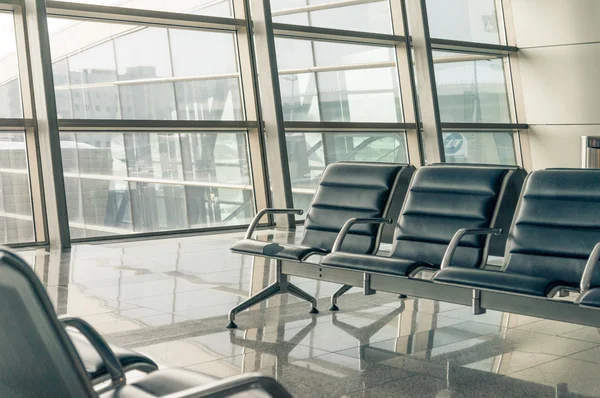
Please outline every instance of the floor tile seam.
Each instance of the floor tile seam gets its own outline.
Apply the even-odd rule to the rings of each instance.
[[[532,326],[542,322],[551,321],[555,321],[553,319],[542,318],[537,321],[530,323],[513,327],[508,327],[508,329],[513,330],[517,330],[542,334],[546,335],[550,335],[550,334],[542,332],[527,330],[526,327]],[[582,325],[578,325],[580,327],[576,329],[561,333],[562,334],[551,334],[551,336],[561,337],[570,338],[562,335],[564,334],[573,333],[584,329],[590,326]],[[575,323],[563,322],[571,325],[577,325]],[[556,321],[557,322],[561,322],[563,321]]]
[[[436,349],[439,349],[447,346],[464,342],[468,340],[487,337],[500,333],[502,332],[500,331],[496,331],[498,332],[495,332],[484,334],[469,337],[449,343],[439,345],[434,347],[419,351],[416,351],[409,354],[406,354],[412,356]],[[457,325],[452,325],[449,327],[455,326]]]
[[[494,324],[483,322],[476,320],[467,320],[463,318],[458,317],[445,314],[442,312],[440,313],[432,314],[430,315],[434,315],[438,314],[447,318],[457,319],[462,321],[464,322],[468,322],[480,324],[489,326],[493,326],[498,327],[502,330],[515,330],[515,328],[508,328],[503,325],[498,324]]]
[[[93,293],[89,294],[82,292],[78,292],[78,294],[86,295],[85,297],[95,298],[128,302],[134,300],[146,299],[150,298],[168,296],[172,296],[175,294],[180,294],[196,292],[208,290],[218,288],[234,288],[234,284],[230,285],[223,285],[209,286],[201,288],[195,289],[172,292],[158,295],[146,295],[132,298],[128,298],[124,300],[119,300],[119,298],[109,297],[97,295]],[[138,284],[145,283],[143,282],[139,282]]]
[[[542,362],[535,365],[529,366],[525,368],[521,369],[520,369],[517,371],[510,372],[502,376],[510,376],[517,373],[525,371],[529,369],[534,368],[538,366],[545,365],[551,362],[552,362],[565,358],[564,356],[558,356],[558,358],[554,358],[549,360],[545,360]],[[547,354],[550,355],[552,354]]]
[[[312,317],[307,313],[303,312],[300,316],[293,311],[304,306],[303,301],[286,305],[288,311],[282,315],[280,314],[271,314],[271,309],[277,310],[283,306],[269,307],[265,309],[256,309],[249,311],[255,315],[260,313],[267,317],[274,315],[278,316],[280,321],[294,322],[302,320],[310,321]],[[192,318],[192,322],[181,326],[187,328],[195,327],[194,333],[203,333],[207,330],[218,332],[226,330],[224,326],[227,322],[227,315],[218,315],[201,319]],[[170,331],[175,325],[152,327],[154,333],[159,333],[164,330]],[[109,337],[119,339],[123,338],[127,339],[132,337],[132,333],[115,333]],[[172,336],[162,337],[163,340],[172,340],[178,338],[179,334]],[[315,317],[322,317],[327,316],[327,314],[322,312]],[[143,335],[149,332],[145,330],[137,333]],[[255,328],[252,324],[247,329]],[[141,308],[148,308],[146,307],[137,305]],[[218,325],[212,325],[218,322]],[[256,327],[262,327],[263,325]]]
[[[580,342],[586,342],[592,344],[600,345],[600,343],[598,340],[594,341],[586,340],[579,338],[572,337],[563,335],[558,335],[555,337],[560,337],[562,338]],[[566,332],[565,334],[572,333],[570,332]],[[600,330],[599,328],[599,332],[600,334]],[[599,337],[600,339],[600,335],[599,333]]]
[[[404,377],[395,380],[387,381],[383,382],[379,384],[370,386],[367,388],[361,388],[354,390],[348,391],[344,393],[344,396],[364,391],[373,390],[389,384],[397,383],[409,379],[424,375],[417,373],[403,370],[404,372],[413,373]],[[330,395],[331,398],[339,398],[339,395]]]
[[[237,358],[247,355],[255,354],[262,355],[269,355],[274,357],[278,357],[277,355],[265,352],[258,351],[254,349],[248,349],[252,351],[242,354],[233,355],[217,359],[206,361],[184,366],[186,368],[195,366],[200,365],[204,365],[209,364],[213,362],[225,361],[230,359]],[[309,359],[332,354],[333,353],[328,351],[319,349],[323,353],[305,358],[294,358],[286,364],[291,364],[295,362],[309,360]],[[251,371],[256,371],[270,367],[276,365],[266,365],[256,369]],[[142,346],[137,348],[143,348]]]
[[[159,313],[161,314],[150,315],[142,317],[136,318],[129,318],[119,319],[112,322],[106,322],[98,323],[90,322],[94,328],[99,328],[104,325],[109,325],[114,324],[118,322],[125,322],[130,321],[135,323],[143,328],[149,328],[153,325],[141,324],[143,319],[157,317],[167,315],[175,315],[179,317],[184,318],[183,321],[190,321],[194,319],[180,315],[168,313]],[[118,333],[120,332],[115,332]]]
[[[585,362],[590,364],[594,364],[595,365],[600,366],[600,363],[585,359],[579,358],[575,358],[572,356],[580,354],[586,351],[582,351],[562,357],[558,359],[568,359]]]
[[[595,349],[599,347],[600,347],[600,344],[588,342],[586,343],[593,344],[593,346],[591,347],[574,352],[568,355],[564,355],[561,357],[565,358],[574,355],[582,353],[589,350]]]
[[[102,286],[100,287],[109,287],[129,285],[149,282],[179,277],[178,276],[168,275],[167,272],[174,272],[172,271],[161,271],[155,272],[149,271],[146,275],[162,275],[166,278],[154,279],[146,281],[127,282],[125,283]],[[75,284],[71,282],[61,283],[49,285],[46,285],[46,287],[58,287],[67,288],[70,286]],[[205,273],[201,273],[201,275],[210,275],[228,272],[239,271],[239,269],[232,269],[228,270]],[[102,279],[97,279],[93,280],[94,282],[99,281],[106,281],[120,278],[104,278]],[[252,267],[244,267],[242,271],[252,270]],[[134,277],[133,275],[125,277]]]

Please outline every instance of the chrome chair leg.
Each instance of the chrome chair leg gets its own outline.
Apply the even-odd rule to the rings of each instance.
[[[298,287],[292,284],[288,283],[287,286],[287,293],[299,298],[307,301],[311,303],[312,307],[309,313],[314,314],[318,314],[319,312],[317,308],[317,302],[315,298]]]
[[[255,305],[265,300],[278,294],[281,290],[280,282],[278,280],[272,284],[268,286],[253,296],[250,297],[230,310],[228,317],[229,322],[226,327],[230,329],[234,329],[238,327],[234,322],[236,314]]]
[[[338,298],[350,290],[353,286],[349,285],[344,285],[338,289],[331,297],[331,305],[329,309],[331,311],[339,311],[339,307],[337,305]]]
[[[235,317],[238,313],[272,297],[278,294],[288,293],[307,301],[311,304],[310,314],[318,314],[319,312],[317,308],[317,299],[306,292],[288,281],[288,276],[282,273],[282,261],[277,259],[277,272],[276,274],[277,280],[273,283],[230,310],[228,317],[229,322],[226,327],[229,329],[233,329],[237,328],[237,324],[235,322]]]

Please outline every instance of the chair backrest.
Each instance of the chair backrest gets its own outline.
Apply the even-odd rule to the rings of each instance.
[[[528,176],[517,210],[509,236],[505,258],[504,270],[532,276],[542,276],[569,286],[578,287],[588,258],[596,243],[600,242],[600,170],[586,169],[548,169],[534,172]],[[593,286],[600,286],[600,273],[596,273],[592,281]]]
[[[59,322],[45,290],[29,266],[17,256],[1,248],[0,251],[0,397],[92,397],[96,396],[88,380],[83,366],[64,329]]]
[[[399,180],[414,173],[414,166],[401,164],[354,162],[339,162],[331,164],[325,169],[307,214],[304,226],[304,233],[301,244],[307,246],[320,248],[330,251],[339,232],[348,219],[357,218],[386,217]],[[382,225],[373,225],[359,224],[354,226],[344,240],[340,250],[353,253],[372,253],[378,249],[382,229]]]
[[[414,175],[398,221],[394,245],[391,256],[414,261],[424,262],[439,267],[448,244],[458,229],[466,228],[487,228],[494,227],[503,194],[511,177],[519,168],[508,166],[459,165],[446,164],[421,167]],[[468,235],[463,238],[455,253],[451,265],[466,267],[480,267],[486,264],[489,236],[480,236]]]

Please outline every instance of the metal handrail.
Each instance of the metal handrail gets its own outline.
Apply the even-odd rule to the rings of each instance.
[[[126,384],[126,378],[124,370],[120,362],[107,343],[93,327],[89,323],[79,318],[67,317],[58,318],[66,327],[71,327],[79,331],[90,343],[101,358],[112,381],[111,385],[97,391],[98,393],[110,390]]]
[[[470,229],[464,228],[457,231],[450,242],[443,257],[441,264],[440,269],[444,269],[450,266],[451,261],[457,249],[460,242],[464,236],[469,235],[499,235],[502,233],[502,229],[498,228],[476,228]]]
[[[580,289],[582,294],[586,292],[590,289],[593,275],[600,259],[600,242],[595,245],[589,257],[584,270],[580,284]]]
[[[289,214],[302,215],[304,210],[298,209],[284,209],[266,208],[259,211],[254,218],[250,224],[245,235],[245,239],[251,239],[255,229],[263,216],[269,214]]]
[[[332,249],[332,253],[339,251],[341,248],[343,241],[350,230],[355,224],[390,224],[394,221],[390,218],[352,218],[347,220],[338,234],[335,241]]]

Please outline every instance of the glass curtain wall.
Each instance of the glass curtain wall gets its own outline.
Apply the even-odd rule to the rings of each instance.
[[[292,34],[276,38],[276,50],[284,118],[287,123],[286,133],[291,181],[295,207],[306,209],[309,205],[324,168],[330,163],[338,161],[362,161],[407,163],[408,159],[401,92],[395,46],[374,43],[355,44],[352,34],[360,32],[393,34],[392,19],[389,1],[356,2],[271,0],[273,22],[342,30],[350,35],[329,41],[294,38]],[[310,131],[294,128],[294,122],[315,122],[317,126]],[[379,130],[375,125],[382,123],[397,125],[397,129]],[[374,124],[370,127],[355,129],[357,123]],[[330,123],[339,123],[332,129]]]
[[[169,28],[146,25],[135,25],[84,20],[50,18],[49,25],[58,119],[68,119],[84,127],[87,120],[100,120],[101,131],[61,131],[61,143],[71,238],[240,225],[247,224],[255,213],[245,131],[216,132],[197,129],[183,132],[177,131],[177,121],[244,121],[236,32]],[[231,3],[222,1],[152,2],[130,1],[117,6],[183,11],[205,15],[231,16]],[[127,131],[121,120],[146,121],[173,121],[171,129]],[[177,2],[176,8],[166,6]],[[103,6],[116,2],[104,1]]]
[[[268,204],[265,167],[270,154],[264,149],[256,106],[259,81],[256,62],[250,55],[254,39],[245,29],[253,17],[245,12],[243,0],[64,0],[48,3],[47,22],[51,59],[41,61],[52,71],[53,85],[36,85],[31,58],[26,44],[28,20],[19,20],[24,5],[32,0],[0,0],[0,233],[0,243],[47,242],[43,182],[39,166],[50,155],[38,149],[39,132],[33,102],[35,96],[44,95],[56,101],[56,109],[48,108],[61,130],[50,139],[60,144],[70,239],[244,226],[253,218],[257,206]],[[411,71],[425,66],[410,62],[410,38],[405,37],[403,18],[417,19],[396,0],[270,0],[273,25],[265,33],[274,36],[280,91],[290,173],[277,178],[290,179],[295,207],[307,208],[325,166],[336,161],[365,161],[421,164],[420,120],[417,83]],[[446,161],[517,164],[518,126],[513,107],[509,55],[517,49],[507,46],[499,0],[426,0],[436,83]]]
[[[29,173],[27,145],[25,137],[24,121],[19,74],[19,65],[16,51],[17,47],[13,14],[0,12],[0,244],[30,243],[35,241],[35,235]]]
[[[469,128],[452,129],[447,127],[443,130],[444,148],[447,162],[460,163],[468,163],[517,164],[514,141],[516,136],[512,130],[504,131],[487,131],[476,126],[483,124],[510,124],[512,120],[509,98],[512,92],[507,82],[507,74],[508,60],[507,56],[481,54],[478,45],[483,44],[502,45],[506,43],[501,9],[497,9],[497,0],[427,0],[427,7],[431,38],[465,42],[459,51],[433,51],[434,68],[442,126],[451,123],[470,124]]]

